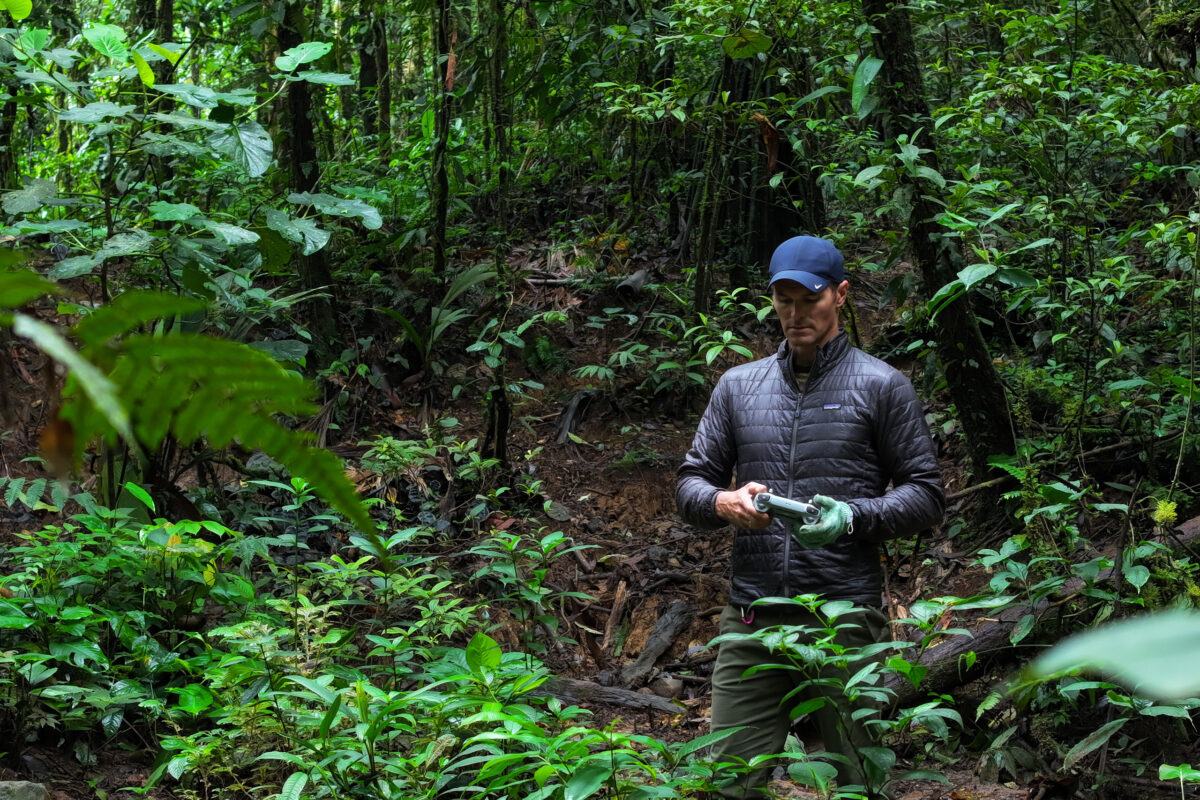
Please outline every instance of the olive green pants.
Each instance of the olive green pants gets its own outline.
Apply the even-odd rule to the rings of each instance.
[[[758,755],[782,753],[791,724],[790,711],[799,703],[821,695],[830,701],[812,713],[826,751],[847,757],[849,764],[837,763],[839,785],[865,784],[865,772],[856,748],[872,744],[872,739],[860,722],[850,720],[847,698],[842,694],[842,683],[866,663],[851,664],[847,671],[825,671],[821,677],[842,678],[833,686],[809,686],[784,702],[789,693],[811,679],[813,670],[766,669],[747,676],[746,671],[755,666],[792,663],[784,654],[773,654],[757,640],[726,641],[720,645],[712,679],[711,729],[717,731],[740,726],[748,727],[714,745],[714,756],[739,763],[747,762]],[[727,605],[720,618],[719,633],[751,633],[773,626],[783,625],[825,628],[822,620],[801,606],[765,606],[743,609]],[[853,624],[839,631],[834,641],[845,647],[859,647],[885,640],[887,618],[880,608],[868,608],[838,617],[835,624]],[[721,792],[727,798],[762,798],[773,765],[769,763],[741,777]]]

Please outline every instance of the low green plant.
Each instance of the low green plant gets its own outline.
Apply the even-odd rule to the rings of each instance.
[[[30,510],[61,509],[69,498],[70,487],[66,481],[57,481],[50,479],[0,476],[0,492],[5,504],[10,508],[15,508],[19,502]]]
[[[575,544],[560,531],[529,537],[503,530],[493,530],[485,540],[465,552],[486,561],[474,574],[473,580],[497,583],[503,598],[511,604],[511,613],[520,625],[520,636],[524,646],[532,652],[545,652],[545,642],[562,638],[558,631],[558,615],[564,602],[569,598],[590,599],[585,593],[557,589],[548,584],[547,576],[552,565],[557,559],[592,546]]]
[[[407,365],[415,371],[428,369],[440,374],[441,368],[434,355],[445,333],[451,326],[472,316],[472,311],[464,307],[453,308],[454,302],[473,287],[496,278],[496,272],[490,264],[478,264],[460,273],[440,295],[440,300],[429,309],[429,321],[425,323],[419,321],[414,314],[411,318],[391,308],[381,307],[375,309],[399,323],[406,339],[416,350],[418,363]]]
[[[395,478],[414,468],[418,468],[434,457],[434,449],[429,441],[423,442],[412,440],[400,440],[388,435],[381,434],[369,442],[360,442],[360,445],[371,445],[362,458],[362,466],[378,473],[388,479]]]
[[[1200,616],[1190,607],[1129,618],[1074,635],[1054,646],[1024,669],[1007,691],[1021,705],[1048,700],[1056,704],[1068,703],[1070,710],[1063,714],[1063,721],[1078,721],[1083,711],[1094,708],[1101,699],[1110,710],[1106,718],[1062,755],[1065,768],[1079,768],[1085,758],[1105,748],[1135,720],[1146,724],[1167,722],[1167,729],[1157,728],[1159,739],[1168,740],[1173,726],[1177,743],[1186,744],[1192,740],[1190,725],[1195,709],[1200,708],[1200,681],[1193,667],[1200,631]],[[1160,765],[1160,778],[1169,779],[1194,780],[1187,765],[1176,768]],[[1098,673],[1111,680],[1088,680],[1075,677],[1080,672]],[[1055,691],[1041,691],[1050,685]],[[992,698],[993,703],[1000,697],[998,692]]]
[[[901,711],[892,719],[878,713],[895,697],[895,691],[885,686],[883,677],[892,673],[919,680],[918,672],[897,654],[881,660],[883,655],[913,647],[910,642],[881,642],[861,647],[847,647],[835,641],[839,630],[847,624],[837,620],[858,608],[847,601],[826,601],[816,594],[792,598],[770,598],[770,603],[800,607],[818,616],[819,626],[771,626],[750,634],[722,634],[712,644],[735,639],[753,638],[773,653],[782,655],[788,664],[784,667],[801,673],[803,680],[794,693],[799,694],[810,688],[821,687],[823,692],[804,701],[793,713],[799,716],[833,704],[843,725],[848,727],[853,720],[875,733],[877,745],[858,747],[857,754],[864,765],[866,786],[838,786],[839,797],[853,797],[857,791],[872,796],[882,793],[893,780],[912,778],[947,780],[937,771],[911,770],[899,775],[891,774],[898,758],[890,742],[901,736],[929,736],[944,741],[950,737],[950,724],[961,727],[962,721],[958,712],[943,705],[943,697]],[[816,766],[810,758],[789,766],[789,774],[825,792],[836,770],[832,765]],[[776,667],[764,665],[750,668],[749,673]],[[839,754],[826,754],[831,759],[845,758]]]
[[[1180,789],[1181,800],[1186,799],[1186,784],[1200,785],[1200,770],[1192,768],[1190,764],[1171,765],[1163,764],[1159,766],[1158,776],[1161,781],[1178,780]]]
[[[215,522],[140,521],[130,509],[107,509],[82,492],[71,501],[85,509],[61,525],[18,534],[18,543],[9,549],[13,572],[4,580],[9,598],[0,598],[0,694],[5,700],[0,727],[19,748],[42,727],[55,727],[78,735],[77,757],[87,761],[96,735],[112,740],[134,726],[152,731],[172,713],[165,694],[187,680],[192,668],[188,661],[202,651],[193,631],[201,619],[229,607],[250,608],[255,602],[255,589],[249,578],[249,559],[240,535]],[[150,500],[143,490],[130,484],[131,495]]]

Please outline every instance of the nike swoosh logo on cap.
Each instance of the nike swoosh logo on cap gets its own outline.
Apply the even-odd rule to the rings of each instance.
[[[824,285],[825,284],[818,284],[813,287],[813,291],[819,291],[823,289]]]

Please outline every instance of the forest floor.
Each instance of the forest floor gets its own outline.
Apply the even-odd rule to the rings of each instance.
[[[616,300],[611,296],[580,297],[555,284],[529,284],[516,301],[533,310],[561,309],[570,315],[574,328],[558,335],[571,360],[567,370],[532,375],[546,385],[516,406],[507,452],[515,468],[540,481],[545,508],[528,519],[496,512],[488,525],[531,533],[559,530],[587,548],[555,562],[547,581],[557,590],[585,593],[590,599],[570,602],[544,660],[556,675],[604,684],[637,657],[667,609],[679,600],[687,604],[691,620],[658,661],[653,677],[677,679],[666,693],[674,695],[683,713],[672,715],[598,702],[589,703],[595,728],[609,723],[671,741],[685,741],[707,732],[709,705],[707,644],[717,635],[717,620],[727,593],[731,530],[699,531],[680,522],[674,508],[674,471],[689,446],[706,392],[641,397],[631,385],[589,393],[585,381],[569,376],[569,368],[606,361],[613,332],[584,326],[583,320]],[[443,401],[420,384],[384,393],[363,383],[333,389],[354,391],[357,413],[328,434],[330,445],[345,456],[352,476],[369,491],[372,475],[359,468],[355,457],[376,434],[419,439],[429,416],[458,418],[458,438],[483,438],[487,420],[478,397]],[[55,799],[130,796],[120,789],[138,785],[149,772],[153,755],[149,750],[100,750],[96,764],[84,767],[70,753],[44,741],[26,751],[19,770],[0,770],[0,779],[46,781]],[[905,618],[908,605],[920,597],[972,594],[988,578],[952,539],[939,532],[890,550],[886,566],[891,616]],[[8,345],[13,365],[3,386],[5,433],[0,439],[0,474],[34,474],[39,467],[21,461],[33,453],[50,404],[43,387],[43,356],[19,344]],[[903,800],[1049,800],[1058,796],[1050,774],[1021,783],[986,782],[978,776],[979,754],[964,746],[956,764],[913,763],[920,751],[902,753],[903,766],[942,769],[950,782],[906,781],[894,788]],[[856,325],[867,348],[890,314],[873,311],[875,286],[865,285],[856,299]],[[441,385],[486,375],[481,364],[463,348],[447,356],[445,376],[433,382]],[[737,333],[760,356],[773,350],[778,337],[770,319]],[[942,463],[949,493],[963,489],[963,469],[955,451],[946,448]],[[1179,796],[1168,785],[1146,780],[1135,792],[1142,797]],[[46,524],[45,515],[8,516],[8,529]],[[773,786],[782,797],[817,797],[781,781]],[[515,622],[492,633],[505,644],[518,645]],[[633,301],[644,308],[657,302],[652,288]],[[471,547],[470,530],[456,544],[461,554]],[[964,719],[975,718],[974,705],[959,706]],[[968,511],[959,502],[950,511],[956,518]],[[156,790],[152,796],[172,797],[167,790]]]

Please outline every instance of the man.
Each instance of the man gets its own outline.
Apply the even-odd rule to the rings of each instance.
[[[749,633],[780,624],[824,627],[815,614],[795,605],[750,605],[761,598],[820,594],[824,599],[850,601],[866,610],[839,618],[839,644],[853,648],[885,639],[887,617],[881,609],[882,589],[878,542],[933,526],[943,517],[944,489],[922,407],[909,380],[887,364],[851,346],[839,326],[839,311],[849,294],[842,256],[829,240],[801,235],[786,241],[775,250],[770,263],[770,292],[785,338],[773,356],[730,369],[718,382],[678,476],[677,503],[683,520],[706,529],[734,524],[731,598],[720,619],[720,633]],[[742,760],[783,751],[795,698],[782,702],[801,680],[795,670],[767,669],[745,676],[749,667],[781,661],[754,639],[721,644],[712,680],[712,730],[748,726],[717,745],[724,756]],[[831,704],[813,714],[827,750],[847,757],[839,767],[839,785],[865,783],[857,747],[870,743],[860,724],[846,724]],[[823,512],[817,524],[793,527],[754,508],[754,494],[768,492],[817,505]],[[725,791],[728,797],[760,797],[770,771],[761,768]]]

